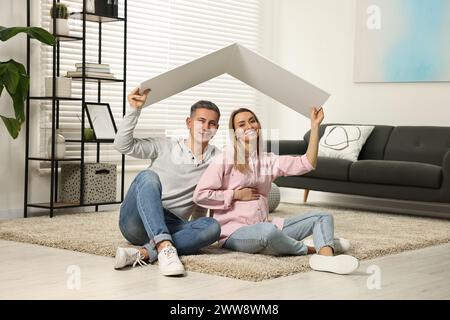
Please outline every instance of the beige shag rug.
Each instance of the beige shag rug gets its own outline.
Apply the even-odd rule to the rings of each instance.
[[[319,211],[333,214],[335,225],[335,235],[349,239],[352,244],[351,254],[362,260],[419,248],[450,242],[450,220],[360,211],[287,204],[282,203],[273,215],[285,217]],[[51,219],[46,216],[0,221],[0,239],[23,242],[113,257],[118,246],[131,246],[122,236],[118,228],[118,211],[75,214],[60,214]],[[285,276],[310,270],[307,256],[274,257],[256,254],[237,253],[211,246],[197,255],[183,256],[182,260],[187,270],[246,280],[257,281]]]

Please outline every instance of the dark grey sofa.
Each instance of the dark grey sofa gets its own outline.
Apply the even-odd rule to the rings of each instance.
[[[358,161],[354,162],[341,159],[319,157],[316,170],[302,176],[279,177],[275,182],[278,186],[305,189],[305,201],[309,190],[385,198],[431,202],[450,203],[450,127],[412,126],[400,126],[396,127],[379,125],[375,127],[365,144],[359,155]],[[272,151],[281,155],[296,155],[305,154],[311,132],[307,131],[302,140],[279,140],[279,153],[269,140],[267,145],[268,151]],[[320,136],[322,136],[327,126],[333,124],[323,124],[320,128]]]

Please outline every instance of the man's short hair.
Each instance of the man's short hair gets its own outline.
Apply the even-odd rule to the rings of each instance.
[[[213,103],[209,101],[204,100],[200,100],[191,106],[190,112],[190,116],[192,117],[197,109],[201,109],[202,108],[214,111],[218,114],[218,115],[220,119],[220,111],[218,107]]]

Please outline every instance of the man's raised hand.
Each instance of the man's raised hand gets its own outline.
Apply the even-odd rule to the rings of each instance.
[[[129,94],[127,97],[128,97],[128,101],[131,106],[138,109],[142,108],[151,90],[150,89],[146,89],[143,93],[142,96],[139,92],[139,88],[134,88]]]

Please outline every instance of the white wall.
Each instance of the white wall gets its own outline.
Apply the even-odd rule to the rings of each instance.
[[[2,121],[0,124],[0,175],[1,180],[0,187],[0,211],[19,209],[23,203],[24,169],[25,139],[25,135],[21,134],[15,141],[10,137]],[[0,15],[0,24],[4,26],[13,26],[26,25],[26,12],[24,8],[26,1],[2,0]],[[26,36],[17,36],[5,43],[0,43],[0,60],[5,61],[11,58],[26,65]],[[0,100],[0,114],[7,116],[13,116],[12,102],[5,89]]]
[[[353,84],[353,67],[356,0],[279,0],[274,2],[278,16],[273,22],[278,34],[273,45],[275,49],[271,58],[284,67],[331,93],[331,97],[324,106],[325,122],[358,123],[397,125],[417,125],[450,126],[450,82],[444,83]],[[280,139],[299,139],[309,128],[309,121],[304,117],[283,106],[277,108],[275,102],[271,109],[270,124],[271,128],[280,128]],[[298,201],[302,195],[298,192],[294,193],[284,190],[285,200]],[[323,193],[310,192],[311,200],[332,199]],[[332,197],[334,203],[340,198]],[[347,197],[342,201],[352,201]],[[389,206],[396,206],[390,202]]]

